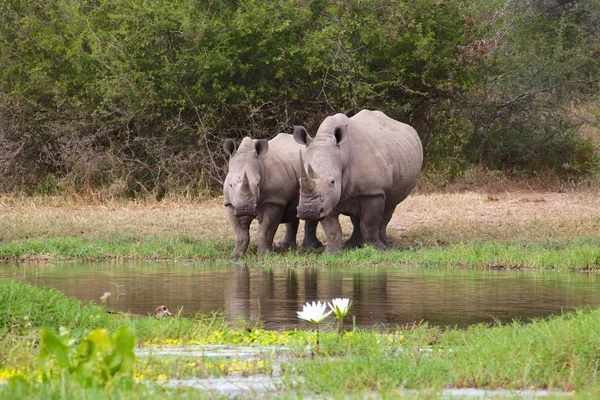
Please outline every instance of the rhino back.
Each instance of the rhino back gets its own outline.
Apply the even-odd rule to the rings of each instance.
[[[303,151],[303,147],[296,143],[291,134],[280,133],[274,138],[269,141],[269,149],[265,156],[265,162],[264,175],[261,180],[262,202],[268,202],[276,204],[286,204],[293,201],[297,201],[299,194],[299,185],[298,180],[300,175],[299,152]]]
[[[346,164],[345,180],[346,184],[341,197],[348,198],[358,195],[372,195],[385,194],[386,198],[400,202],[407,196],[414,186],[422,166],[423,156],[422,146],[417,133],[412,127],[388,117],[380,111],[363,110],[348,120],[348,140],[342,144],[343,159]]]

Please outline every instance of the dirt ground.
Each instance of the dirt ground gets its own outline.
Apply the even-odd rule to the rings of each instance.
[[[390,236],[399,247],[418,245],[440,245],[469,240],[513,240],[532,241],[596,236],[600,230],[600,196],[594,191],[551,192],[547,191],[518,191],[491,194],[476,192],[420,194],[411,195],[398,206],[388,229]],[[234,236],[227,220],[221,198],[198,201],[167,200],[160,202],[111,202],[103,204],[87,204],[83,202],[60,199],[29,199],[1,198],[0,203],[0,240],[76,236],[93,238],[111,236],[141,238],[151,236],[185,236],[195,240],[228,239]],[[341,217],[345,236],[350,234],[351,226],[348,217]],[[324,240],[324,234],[320,229],[319,235]],[[253,230],[256,231],[257,223],[253,223]],[[278,238],[283,234],[280,228]]]

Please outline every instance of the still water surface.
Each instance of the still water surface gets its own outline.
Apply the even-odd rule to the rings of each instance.
[[[356,315],[357,326],[366,327],[377,325],[412,324],[423,320],[434,325],[463,327],[480,322],[489,322],[497,319],[507,323],[516,317],[525,321],[534,317],[542,317],[587,306],[600,307],[600,275],[593,274],[520,271],[469,271],[454,269],[389,268],[313,269],[309,268],[265,270],[228,265],[146,263],[94,264],[26,265],[0,265],[0,278],[10,278],[25,281],[40,286],[54,288],[85,302],[92,301],[98,303],[105,292],[111,292],[107,305],[114,310],[125,311],[146,315],[159,305],[165,304],[173,311],[181,309],[184,315],[222,311],[230,320],[240,316],[255,320],[259,317],[266,329],[283,329],[306,328],[308,323],[298,320],[296,313],[306,301],[327,300],[336,297],[350,297],[353,301],[351,315]]]

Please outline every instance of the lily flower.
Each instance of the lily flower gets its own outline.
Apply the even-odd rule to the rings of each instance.
[[[335,314],[338,319],[346,317],[351,306],[352,302],[347,298],[336,298],[332,300],[332,302],[327,304]]]
[[[338,331],[341,335],[343,332],[343,320],[347,315],[352,303],[348,298],[334,298],[331,303],[328,303],[329,307],[330,307],[332,312],[334,312],[338,321]]]
[[[327,304],[319,302],[315,303],[313,300],[312,304],[308,301],[303,307],[303,312],[297,312],[299,318],[300,318],[313,323],[317,325],[321,323],[326,317],[332,313],[332,311],[326,312]]]

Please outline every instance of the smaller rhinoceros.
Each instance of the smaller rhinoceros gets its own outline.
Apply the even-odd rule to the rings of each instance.
[[[251,222],[255,218],[259,220],[258,241],[258,255],[272,250],[274,236],[280,223],[286,223],[286,230],[283,240],[278,243],[279,247],[294,247],[296,243],[296,236],[299,224],[296,207],[299,199],[299,181],[301,170],[297,160],[298,153],[304,149],[294,141],[292,135],[281,133],[271,140],[254,140],[248,137],[244,138],[237,150],[234,140],[226,139],[223,145],[225,152],[230,155],[228,174],[224,182],[224,204],[227,208],[228,218],[234,230],[235,242],[233,256],[238,257],[245,252],[249,244],[249,230]],[[306,221],[303,246],[322,247],[316,235],[317,221]]]
[[[343,114],[338,114],[325,118],[313,139],[302,126],[295,127],[294,134],[295,141],[307,147],[303,157],[299,156],[302,169],[300,198],[297,210],[300,219],[321,221],[327,240],[327,252],[336,252],[342,249],[342,233],[338,218],[339,214],[350,216],[354,227],[354,232],[345,244],[346,248],[359,247],[365,242],[382,249],[391,245],[386,229],[397,205],[405,199],[414,187],[422,166],[423,157],[422,144],[416,131],[410,126],[392,119],[380,111],[363,110],[350,118]]]

